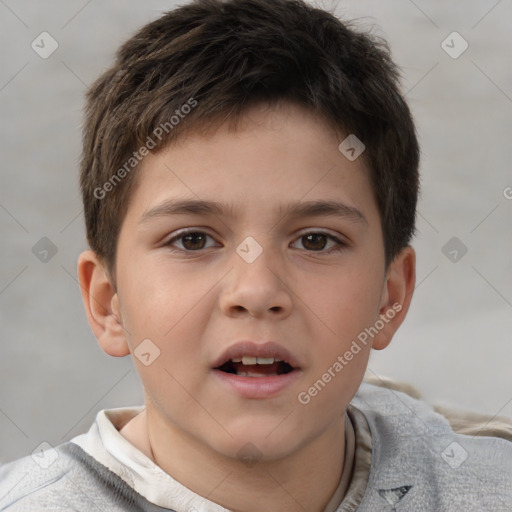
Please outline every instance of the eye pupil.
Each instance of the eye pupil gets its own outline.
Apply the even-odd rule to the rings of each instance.
[[[304,236],[303,239],[305,239],[309,242],[304,244],[305,247],[313,250],[321,250],[325,248],[326,244],[326,235],[320,233],[317,233],[313,234],[309,234]],[[310,241],[314,244],[310,247],[306,247]]]
[[[203,249],[206,239],[204,233],[197,233],[189,233],[182,237],[184,247],[191,250]],[[188,242],[192,242],[192,246],[189,245]]]

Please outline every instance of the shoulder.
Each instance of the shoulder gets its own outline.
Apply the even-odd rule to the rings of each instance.
[[[138,505],[145,501],[121,479],[107,468],[99,463],[74,443],[69,442],[11,462],[0,467],[0,511],[15,512],[38,512],[43,509],[55,512],[91,510],[108,510],[114,512],[129,510],[139,511],[148,510],[163,510],[158,507]]]
[[[66,476],[73,472],[69,458],[60,451],[60,446],[56,449],[50,447],[45,450],[0,466],[0,510],[17,511],[17,510],[34,511],[43,503],[48,510],[56,511],[66,510],[63,500],[57,498],[65,486]]]
[[[409,401],[408,396],[422,403],[429,409],[436,412],[446,419],[454,432],[472,436],[484,436],[501,438],[512,442],[512,418],[503,416],[483,414],[472,411],[466,411],[442,405],[435,404],[431,406],[422,401],[421,393],[413,386],[408,383],[396,381],[387,378],[374,376],[365,379],[365,384],[371,384],[379,388],[388,390],[387,395],[394,394],[398,397],[395,392],[401,393],[401,397]],[[368,388],[365,392],[364,387],[362,393],[375,393]]]
[[[461,425],[461,418],[452,418],[452,422],[421,399],[416,391],[391,385],[389,381],[379,385],[363,383],[351,404],[364,415],[370,429],[372,449],[371,466],[367,489],[362,504],[368,507],[360,510],[371,510],[386,503],[403,501],[404,510],[439,510],[452,511],[459,510],[474,511],[481,510],[512,511],[512,442],[507,440],[506,427],[502,436],[483,434],[485,427],[478,437],[469,426],[468,417],[464,417],[465,433],[457,432],[452,425]],[[482,427],[482,418],[478,416],[480,428]],[[497,431],[494,425],[492,433]]]

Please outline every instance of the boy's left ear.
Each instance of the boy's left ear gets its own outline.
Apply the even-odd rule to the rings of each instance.
[[[379,312],[379,318],[377,318],[375,327],[378,328],[378,332],[373,339],[372,348],[379,350],[386,348],[389,344],[393,336],[400,326],[405,318],[409,308],[415,286],[416,276],[415,270],[416,262],[416,255],[414,250],[411,246],[407,246],[397,255],[388,268],[386,280],[384,284]]]

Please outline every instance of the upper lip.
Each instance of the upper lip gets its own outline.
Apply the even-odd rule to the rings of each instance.
[[[223,365],[231,359],[240,358],[244,356],[263,357],[279,359],[287,363],[294,368],[299,368],[300,366],[296,358],[284,347],[275,342],[270,341],[264,342],[255,342],[246,340],[237,342],[229,346],[213,363],[213,369]]]

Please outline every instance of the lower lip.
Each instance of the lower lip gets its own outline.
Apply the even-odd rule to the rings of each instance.
[[[250,377],[227,373],[219,370],[214,369],[213,373],[221,382],[227,385],[241,396],[245,398],[250,398],[254,399],[263,398],[268,398],[276,396],[295,381],[299,377],[302,372],[296,369],[286,374],[260,377]]]

